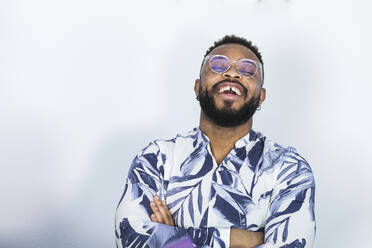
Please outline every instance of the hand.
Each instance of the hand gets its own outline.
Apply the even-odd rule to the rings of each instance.
[[[150,202],[150,208],[152,209],[153,213],[150,217],[153,222],[155,222],[165,224],[172,226],[175,226],[172,215],[165,202],[166,201],[161,201],[157,195],[155,195],[153,200],[154,201]]]

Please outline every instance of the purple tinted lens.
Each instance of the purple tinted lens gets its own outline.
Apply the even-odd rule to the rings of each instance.
[[[250,77],[254,76],[257,71],[257,67],[256,63],[253,62],[249,60],[240,60],[237,64],[237,69],[242,75]]]
[[[229,60],[225,57],[221,56],[213,56],[209,61],[210,68],[213,72],[218,73],[222,73],[226,71],[229,68],[230,64]]]

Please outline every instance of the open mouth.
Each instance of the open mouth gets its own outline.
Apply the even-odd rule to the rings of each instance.
[[[218,91],[219,94],[223,93],[224,94],[236,95],[240,96],[242,95],[241,91],[237,88],[232,86],[224,86],[226,87],[221,87]]]
[[[218,85],[216,91],[220,96],[232,98],[241,98],[244,93],[244,89],[240,84],[232,82],[223,82]]]

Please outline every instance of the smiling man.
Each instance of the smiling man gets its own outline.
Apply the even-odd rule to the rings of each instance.
[[[315,235],[315,221],[314,208],[315,186],[312,170],[306,160],[298,154],[295,148],[282,146],[252,129],[252,116],[265,100],[266,90],[262,87],[264,77],[262,57],[257,48],[244,38],[233,36],[225,36],[208,49],[203,60],[199,78],[195,82],[194,90],[201,107],[200,121],[199,126],[184,134],[180,134],[169,140],[155,140],[142,150],[135,158],[130,169],[123,194],[116,212],[116,242],[118,247],[289,247],[295,248],[312,247]]]

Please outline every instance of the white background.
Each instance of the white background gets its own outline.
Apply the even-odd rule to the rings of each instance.
[[[114,212],[122,192],[128,167],[135,154],[155,138],[169,138],[198,125],[199,107],[193,92],[193,87],[205,50],[216,40],[227,34],[237,34],[252,40],[261,50],[265,64],[265,86],[267,90],[267,99],[255,117],[254,128],[283,145],[294,145],[312,166],[317,183],[316,199],[317,235],[315,247],[372,247],[371,225],[372,215],[371,180],[371,105],[371,5],[369,1],[273,0],[167,0],[137,1],[113,0],[99,1],[85,0],[45,1],[0,0],[0,247],[77,247],[114,247]]]

